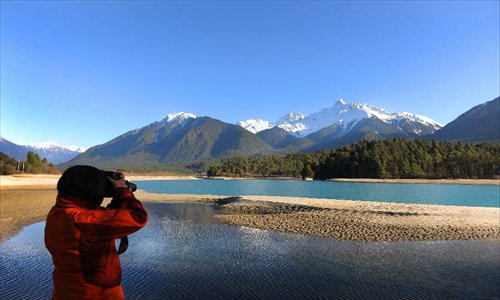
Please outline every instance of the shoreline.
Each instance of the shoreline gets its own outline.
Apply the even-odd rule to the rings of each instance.
[[[433,205],[359,201],[287,197],[261,196],[243,196],[242,200],[222,206],[222,210],[230,213],[226,215],[218,215],[217,219],[234,225],[292,233],[303,234],[345,240],[370,241],[384,242],[391,241],[469,240],[491,240],[500,241],[500,208]]]
[[[316,181],[337,182],[349,182],[372,183],[385,183],[418,184],[452,184],[475,185],[500,185],[500,179],[389,179],[367,178],[332,178],[334,179],[318,180]],[[198,178],[196,179],[217,180],[304,180],[304,179],[292,177],[240,177],[220,176],[208,178],[208,177]],[[315,181],[311,178],[306,178],[305,181]]]
[[[500,185],[500,179],[387,179],[365,178],[336,178],[327,180],[327,181],[340,182],[349,182],[372,183],[403,183],[422,184],[452,184],[475,185]]]
[[[227,196],[217,195],[173,194],[155,194],[139,190],[134,194],[143,202],[192,203],[203,203],[214,204],[224,213],[215,217],[220,221],[235,225],[261,229],[350,240],[377,241],[474,239],[485,240],[500,240],[500,208],[486,207],[451,206],[326,199],[271,196],[244,196],[234,203],[218,205],[220,199],[231,198]],[[56,185],[60,175],[30,175],[0,176],[0,242],[11,237],[24,227],[38,221],[43,221],[54,203],[57,194]],[[155,176],[133,175],[126,178],[132,180],[187,180],[200,179],[190,176]],[[479,185],[484,181],[473,181]]]
[[[217,220],[238,226],[339,239],[366,241],[413,241],[436,240],[500,240],[500,208],[432,205],[378,202],[311,198],[268,196],[255,196],[231,197],[215,195],[180,194],[158,194],[138,190],[134,195],[143,202],[188,203],[198,203],[213,204],[224,213],[216,216]],[[0,242],[14,235],[27,225],[44,220],[48,212],[53,205],[57,194],[55,186],[46,185],[41,188],[36,185],[28,186],[19,185],[0,190],[0,224],[2,228],[0,235]],[[223,202],[232,197],[233,203]]]
[[[44,189],[55,189],[58,181],[61,175],[41,174],[18,174],[14,175],[0,175],[0,190],[27,189],[35,190]],[[201,179],[193,176],[155,175],[126,175],[126,179],[132,181],[140,181],[163,180],[198,180]]]
[[[19,189],[19,188],[28,189],[51,189],[56,187],[57,182],[61,175],[45,174],[16,174],[14,175],[0,175],[0,190]],[[340,182],[382,183],[391,183],[430,184],[453,184],[476,185],[500,185],[500,179],[381,179],[359,178],[336,178],[325,181]],[[175,180],[301,180],[300,178],[284,177],[270,177],[266,178],[254,177],[216,177],[212,178],[186,175],[153,175],[126,173],[126,178],[131,181]]]

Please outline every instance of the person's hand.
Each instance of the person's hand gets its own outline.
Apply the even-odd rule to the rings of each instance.
[[[107,178],[111,181],[112,184],[114,189],[118,188],[122,188],[123,187],[128,188],[128,187],[125,180],[125,175],[122,173],[120,173],[120,179],[116,180],[108,176]]]

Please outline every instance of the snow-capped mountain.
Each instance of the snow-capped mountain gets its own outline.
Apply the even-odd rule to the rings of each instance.
[[[52,141],[47,142],[25,145],[29,150],[37,154],[43,158],[47,158],[48,161],[52,163],[57,164],[63,163],[70,160],[80,154],[87,150],[85,148],[72,145],[66,146],[62,146],[57,143]]]
[[[35,143],[26,145],[26,146],[44,151],[63,151],[65,150],[75,152],[82,153],[87,150],[87,148],[75,146],[75,145],[62,146],[57,143],[53,141],[46,141],[48,142]]]
[[[0,151],[5,153],[14,158],[20,160],[26,159],[26,156],[29,151],[33,152],[37,154],[42,158],[46,158],[50,163],[59,164],[67,161],[86,151],[85,148],[72,145],[68,146],[61,146],[57,143],[52,141],[47,142],[24,145],[16,144],[9,141],[5,139],[0,137]]]
[[[305,118],[305,117],[303,114],[299,113],[295,113],[291,112],[283,116],[279,119],[277,123],[280,124],[287,123],[291,123],[296,122]]]
[[[237,126],[238,125],[255,134],[256,133],[273,127],[275,126],[267,121],[260,119],[250,119],[248,120],[238,122]]]
[[[63,168],[77,164],[89,164],[103,168],[144,167],[166,164],[204,160],[210,160],[227,156],[242,156],[267,154],[272,152],[273,148],[260,138],[237,125],[228,123],[205,116],[201,117],[186,113],[177,113],[169,115],[162,120],[128,132],[115,138],[107,143],[95,146],[72,160],[62,165]]]
[[[418,136],[430,134],[442,127],[441,124],[427,117],[413,113],[404,112],[402,113],[395,113],[389,112],[384,109],[367,104],[357,103],[349,103],[342,99],[340,99],[331,107],[323,109],[316,113],[305,116],[299,113],[289,113],[280,118],[277,122],[273,124],[263,120],[259,120],[261,124],[267,124],[268,127],[257,127],[252,120],[242,121],[237,124],[252,132],[258,132],[276,126],[285,130],[291,133],[297,137],[303,137],[335,124],[338,128],[338,135],[340,136],[347,133],[357,124],[361,121],[371,118],[375,118],[381,120],[382,122],[396,126],[410,136]]]
[[[422,115],[411,113],[392,113],[380,108],[366,104],[354,103],[350,104],[340,99],[331,107],[307,116],[299,113],[290,113],[281,117],[277,123],[271,123],[264,120],[254,119],[231,124],[207,116],[199,117],[192,114],[182,112],[168,115],[163,119],[137,129],[129,131],[103,144],[94,146],[70,161],[61,165],[62,169],[77,164],[88,164],[108,169],[117,168],[133,168],[144,169],[162,167],[173,164],[177,167],[179,163],[187,163],[189,170],[199,163],[232,156],[279,155],[300,152],[312,152],[323,149],[330,149],[364,140],[381,140],[389,138],[433,138],[434,135],[426,135],[426,132],[433,132],[442,125]],[[495,114],[490,120],[499,120]],[[497,111],[498,105],[489,110]],[[480,109],[480,116],[485,113]],[[473,126],[467,122],[468,128]],[[491,126],[494,131],[498,127]]]
[[[197,117],[196,115],[189,113],[181,112],[177,112],[179,113],[169,114],[168,114],[166,119],[162,120],[166,123],[178,123],[176,124],[182,123],[189,119],[196,119]]]

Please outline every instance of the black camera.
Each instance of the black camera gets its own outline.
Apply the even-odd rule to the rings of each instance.
[[[106,187],[106,191],[104,197],[113,197],[114,193],[114,188],[111,182],[108,179]],[[109,171],[102,171],[106,177],[110,177],[114,180],[119,180],[121,177],[121,173],[117,172]],[[134,192],[137,190],[137,185],[134,183],[127,181],[126,180],[126,184],[131,191]]]

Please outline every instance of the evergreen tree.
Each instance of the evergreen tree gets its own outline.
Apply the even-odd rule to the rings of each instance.
[[[313,170],[309,164],[306,164],[303,168],[301,174],[303,180],[307,179],[308,178],[313,178],[314,176]]]
[[[210,168],[210,173],[215,171],[232,176],[277,176],[308,177],[312,176],[317,179],[364,177],[369,178],[498,178],[500,174],[500,144],[473,144],[442,142],[423,140],[406,140],[398,138],[381,141],[370,141],[364,140],[355,144],[335,149],[327,149],[312,153],[295,153],[284,156],[232,157],[221,160],[217,169]]]

